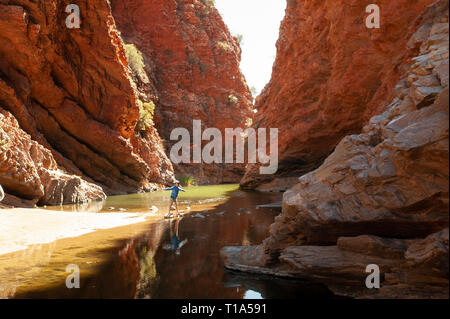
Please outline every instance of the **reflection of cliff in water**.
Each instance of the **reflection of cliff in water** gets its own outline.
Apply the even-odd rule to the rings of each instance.
[[[150,283],[147,279],[147,286],[141,285],[137,297],[174,298],[242,298],[246,291],[235,287],[225,287],[221,281],[224,275],[224,269],[219,257],[219,250],[228,243],[232,245],[248,245],[260,242],[266,237],[268,228],[277,212],[268,210],[255,210],[255,206],[261,202],[246,194],[240,193],[235,193],[230,200],[213,211],[206,213],[202,213],[206,218],[197,218],[185,217],[179,223],[178,235],[180,242],[189,239],[179,250],[179,256],[174,250],[164,249],[167,244],[171,244],[172,240],[170,232],[169,221],[165,222],[165,232],[162,239],[163,243],[159,245],[155,255],[156,263],[156,277]],[[249,214],[240,208],[254,211]],[[226,212],[223,216],[216,214]]]
[[[103,298],[244,298],[250,289],[265,297],[277,298],[295,297],[302,288],[305,294],[309,291],[314,296],[328,297],[330,292],[320,287],[314,290],[300,281],[282,281],[278,279],[233,274],[225,271],[218,252],[223,246],[260,244],[268,234],[269,227],[278,213],[277,209],[263,208],[256,209],[257,205],[280,201],[281,194],[265,194],[234,192],[228,201],[212,210],[200,213],[204,219],[195,212],[178,221],[178,233],[175,228],[175,221],[163,220],[155,224],[150,225],[145,234],[125,241],[118,242],[117,247],[111,251],[111,260],[99,266],[97,273],[87,278],[81,278],[81,288],[69,290],[62,286],[57,288],[15,297],[80,297]],[[179,243],[184,242],[175,249],[171,249],[174,243],[172,236],[177,233]]]

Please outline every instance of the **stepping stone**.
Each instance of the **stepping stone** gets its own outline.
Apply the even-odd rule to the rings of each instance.
[[[277,203],[274,203],[259,205],[256,206],[256,209],[263,208],[282,208],[282,206],[281,202]]]

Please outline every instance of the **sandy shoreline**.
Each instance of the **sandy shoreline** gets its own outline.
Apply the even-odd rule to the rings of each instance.
[[[155,214],[151,213],[100,213],[78,212],[51,211],[40,209],[11,208],[13,209],[0,209],[0,255],[6,254],[25,249],[33,245],[50,243],[59,239],[80,236],[97,230],[113,228],[144,222]]]

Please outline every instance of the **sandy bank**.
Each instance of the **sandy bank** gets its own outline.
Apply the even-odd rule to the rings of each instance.
[[[148,213],[104,213],[70,212],[50,211],[39,209],[31,209],[16,208],[12,209],[0,209],[0,255],[5,254],[24,249],[31,245],[50,243],[59,239],[79,236],[85,234],[98,230],[118,227],[143,222],[154,214]]]

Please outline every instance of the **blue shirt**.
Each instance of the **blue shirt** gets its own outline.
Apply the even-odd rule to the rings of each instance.
[[[178,194],[180,190],[184,192],[186,191],[180,187],[174,186],[173,187],[167,188],[166,187],[165,191],[169,191],[170,189],[172,191],[171,196],[173,198],[177,198],[178,196]]]

